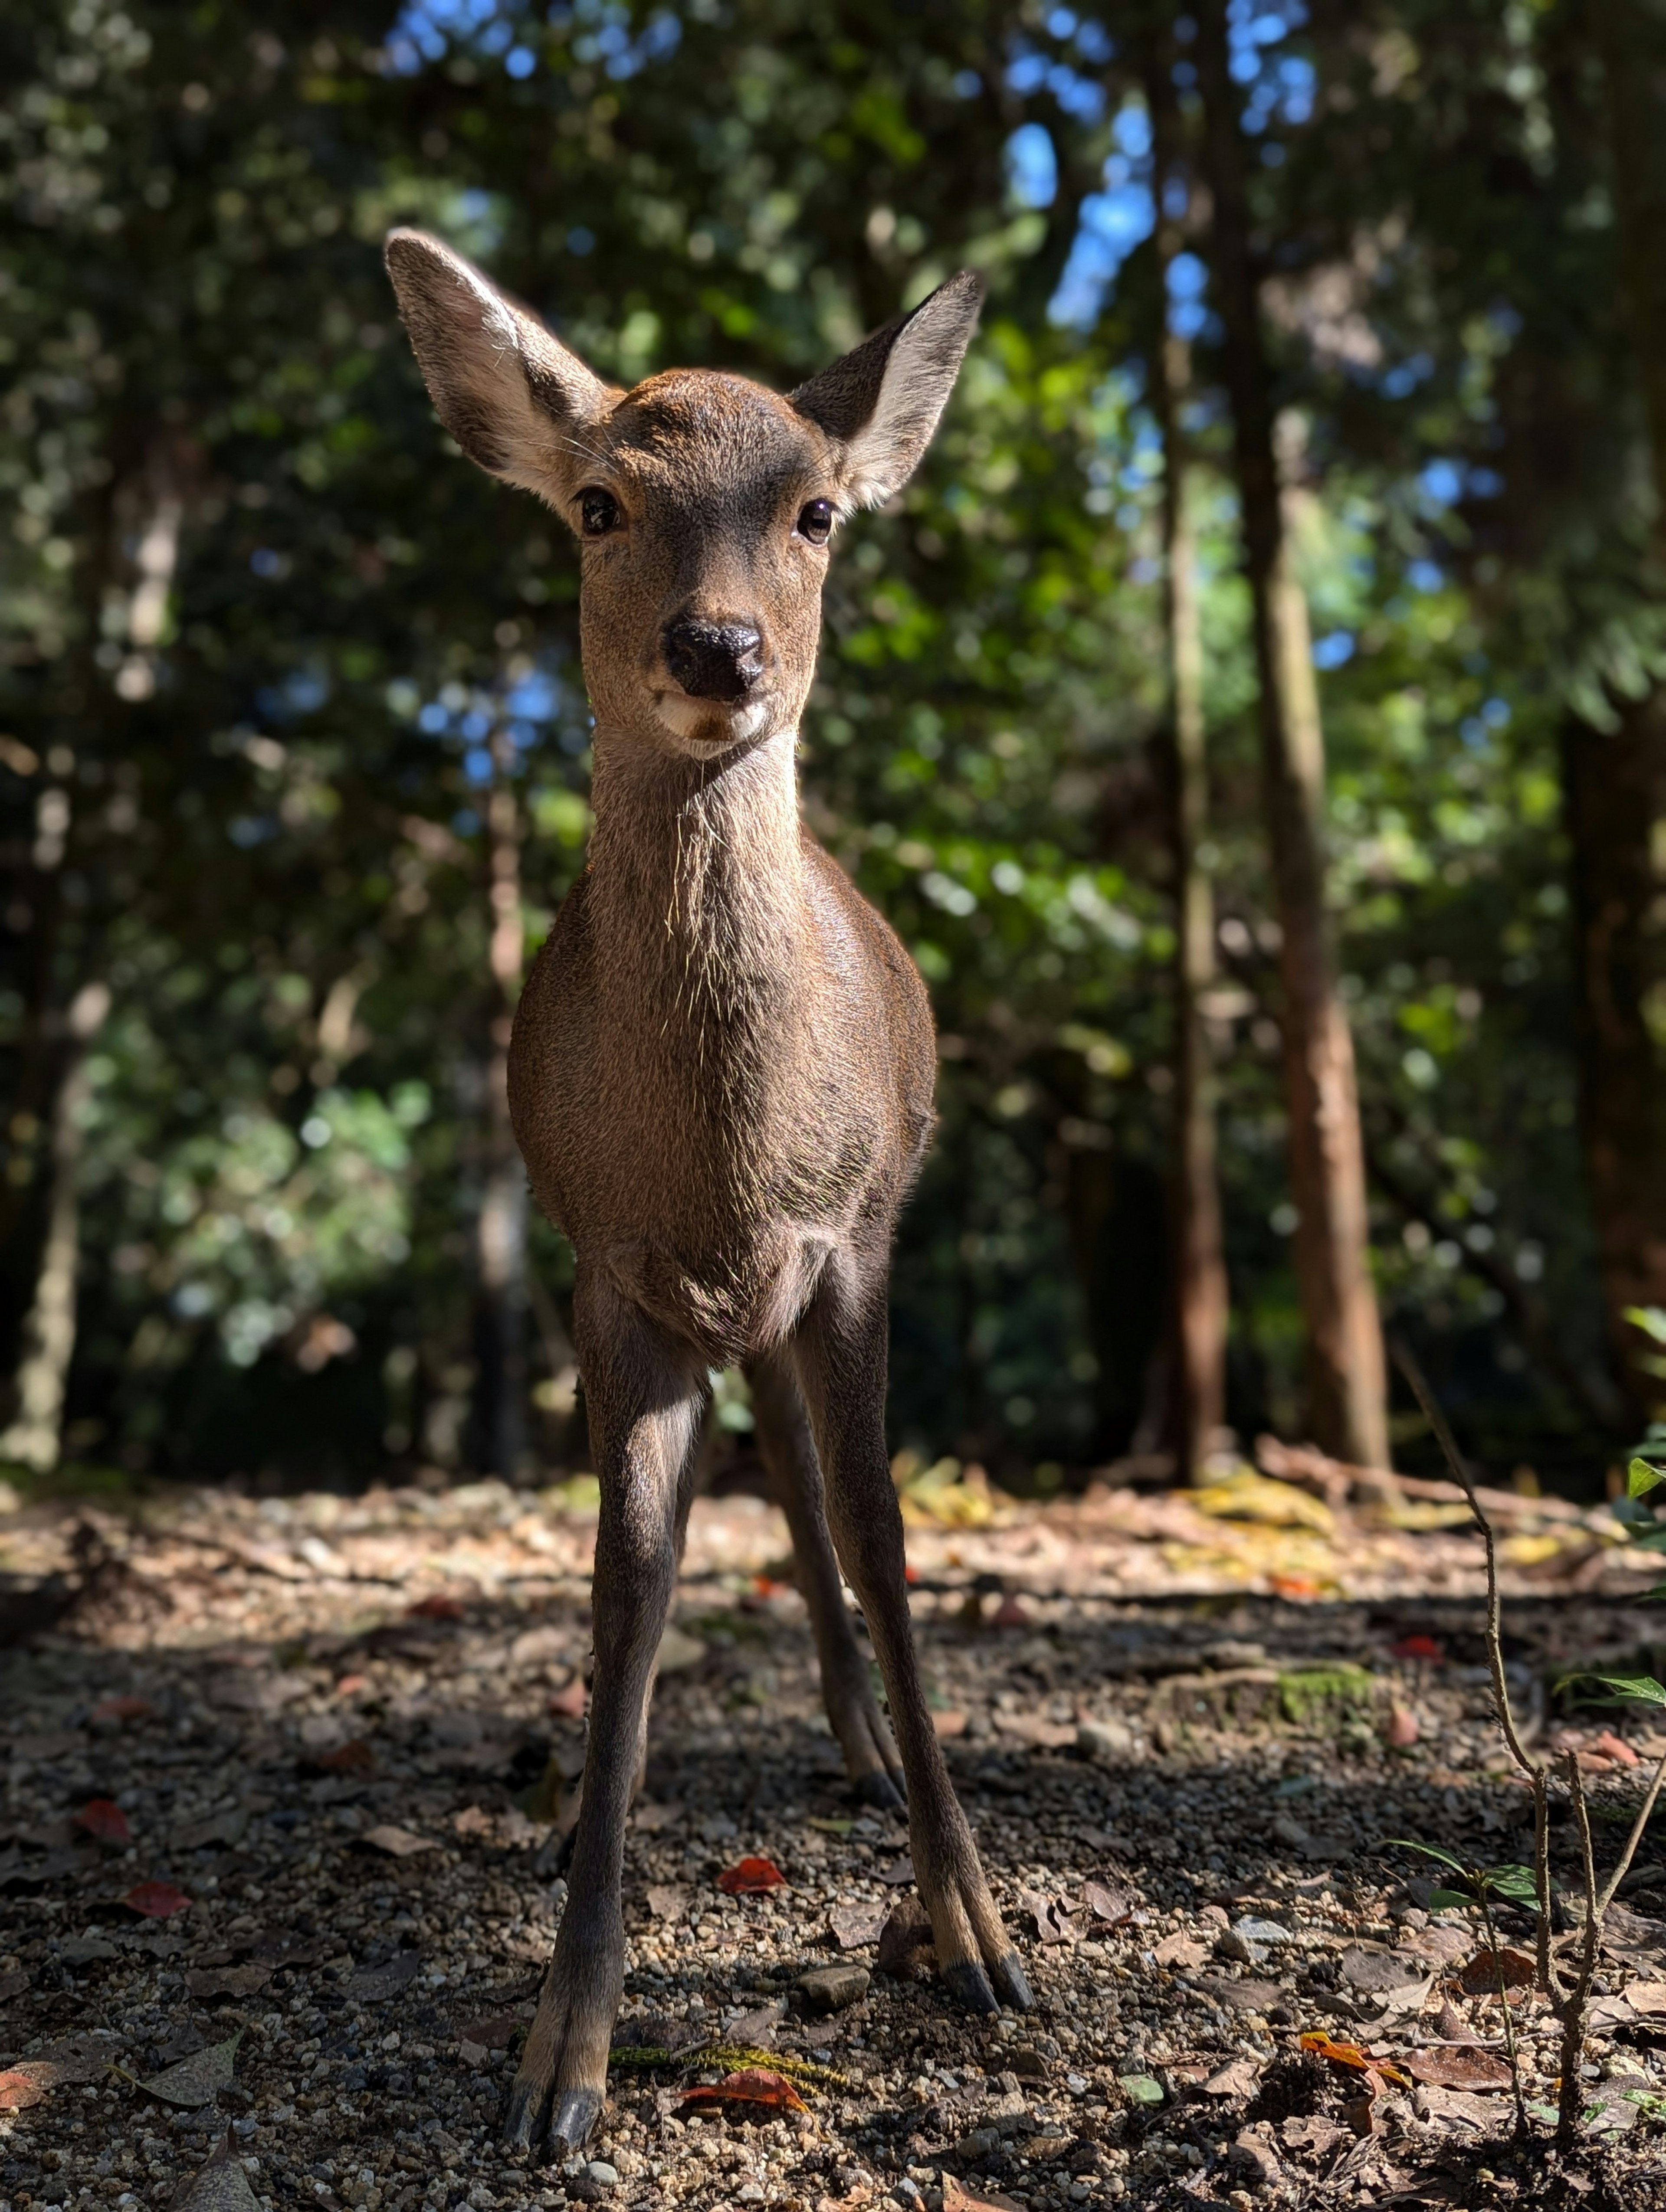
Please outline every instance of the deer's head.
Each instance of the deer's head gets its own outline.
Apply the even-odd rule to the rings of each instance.
[[[626,392],[603,382],[528,312],[506,298],[469,262],[423,233],[397,229],[387,240],[386,263],[430,396],[447,431],[481,467],[544,498],[573,528],[581,545],[581,645],[598,725],[700,758],[796,729],[813,673],[830,538],[844,516],[887,500],[915,471],[945,404],[977,316],[981,285],[965,271],[787,398],[739,376],[706,370],[663,372]]]

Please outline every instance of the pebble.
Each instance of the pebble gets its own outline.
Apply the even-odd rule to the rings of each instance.
[[[836,2014],[851,2007],[866,1995],[872,1981],[868,1968],[852,1962],[814,1968],[800,1977],[795,1985],[809,2011],[824,2015]]]

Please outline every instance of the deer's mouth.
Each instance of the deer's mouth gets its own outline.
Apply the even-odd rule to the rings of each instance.
[[[699,757],[753,740],[769,732],[774,716],[774,702],[769,696],[753,695],[732,702],[690,696],[678,685],[654,690],[654,700],[656,719],[678,747]]]

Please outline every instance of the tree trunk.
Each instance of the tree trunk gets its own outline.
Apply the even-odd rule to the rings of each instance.
[[[59,1460],[64,1406],[76,1329],[76,1280],[80,1255],[79,1168],[84,1145],[84,1115],[89,1089],[86,1064],[87,1048],[109,1012],[110,994],[104,983],[83,985],[68,1011],[66,1051],[53,1108],[51,1145],[51,1182],[46,1224],[33,1301],[24,1325],[14,1418],[0,1438],[0,1461],[17,1462],[39,1472],[48,1472]]]
[[[1222,319],[1257,675],[1264,799],[1281,942],[1282,1018],[1297,1273],[1306,1332],[1310,1426],[1321,1448],[1359,1465],[1388,1465],[1385,1378],[1379,1318],[1369,1262],[1367,1199],[1351,1034],[1339,993],[1324,893],[1322,741],[1304,600],[1290,560],[1281,508],[1269,380],[1250,239],[1237,96],[1228,70],[1225,0],[1209,0],[1198,12],[1197,58],[1204,103],[1213,203],[1213,255]]]
[[[1666,1080],[1645,1011],[1666,979],[1666,937],[1657,920],[1663,888],[1654,834],[1666,800],[1666,693],[1657,689],[1647,699],[1621,704],[1615,731],[1602,732],[1570,716],[1562,730],[1563,809],[1569,838],[1582,1133],[1607,1322],[1629,1398],[1639,1413],[1666,1395],[1645,1364],[1658,1350],[1626,1316],[1631,1307],[1666,1308]]]
[[[1159,316],[1152,346],[1152,396],[1163,439],[1165,615],[1170,665],[1173,864],[1176,923],[1173,1162],[1168,1437],[1182,1477],[1195,1480],[1224,1421],[1229,1299],[1216,1164],[1217,1080],[1201,1003],[1214,978],[1214,915],[1212,885],[1201,854],[1207,827],[1208,786],[1203,702],[1203,659],[1195,548],[1188,508],[1187,457],[1181,414],[1191,390],[1190,345],[1168,326],[1168,274],[1183,246],[1181,217],[1168,197],[1180,184],[1178,119],[1167,54],[1160,54],[1146,70],[1147,103],[1153,127]]]
[[[1666,937],[1657,919],[1665,885],[1657,854],[1666,799],[1666,690],[1657,687],[1646,698],[1617,702],[1618,728],[1604,733],[1571,717],[1563,729],[1563,807],[1570,841],[1584,1149],[1609,1333],[1629,1398],[1637,1412],[1660,1407],[1663,1384],[1647,1364],[1658,1350],[1626,1316],[1628,1307],[1666,1307],[1666,1059],[1652,1036],[1648,1011],[1666,981]],[[1654,558],[1666,580],[1666,147],[1659,125],[1666,94],[1666,20],[1640,0],[1594,0],[1591,17],[1602,57],[1626,298],[1646,412],[1656,498]]]
[[[507,730],[498,729],[491,741],[495,775],[488,806],[492,1000],[487,1079],[484,1171],[477,1228],[477,1302],[475,1320],[477,1455],[483,1469],[512,1478],[525,1468],[529,1456],[526,1413],[527,1183],[510,1122],[507,1086],[508,1059],[514,1014],[521,983],[524,939],[520,903],[519,811],[510,775],[514,748]]]

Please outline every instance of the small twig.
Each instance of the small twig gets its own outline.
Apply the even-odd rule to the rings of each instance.
[[[1490,1894],[1484,1874],[1477,1874],[1476,1884],[1481,1904],[1483,1919],[1495,1971],[1503,2016],[1504,2038],[1516,2110],[1517,2134],[1524,2137],[1529,2133],[1515,2031],[1515,2024],[1504,1972],[1502,1951],[1492,1909]]]
[[[1501,1599],[1498,1583],[1495,1531],[1478,1497],[1474,1480],[1460,1454],[1444,1416],[1408,1346],[1395,1343],[1392,1352],[1428,1420],[1455,1478],[1463,1492],[1485,1545],[1487,1602],[1486,1643],[1493,1688],[1506,1748],[1521,1771],[1529,1778],[1541,1771],[1528,1757],[1517,1730],[1504,1665],[1501,1635]]]
[[[1571,1749],[1565,1754],[1567,1781],[1578,1826],[1585,1896],[1585,1916],[1578,1975],[1564,2011],[1556,2142],[1565,2154],[1577,2146],[1582,2102],[1580,2071],[1584,2057],[1586,2014],[1597,1960],[1602,1910],[1597,1893],[1594,1852],[1587,1804],[1576,1751]]]
[[[1542,1765],[1535,1769],[1532,1780],[1535,1814],[1535,1885],[1540,1909],[1537,1917],[1535,1959],[1538,1984],[1556,2003],[1564,1997],[1551,1948],[1552,1934],[1550,1903],[1552,1894],[1549,1856],[1548,1775]]]
[[[1597,1900],[1598,1921],[1605,1915],[1633,1861],[1666,1778],[1666,1756],[1663,1756],[1637,1815],[1622,1854]]]

